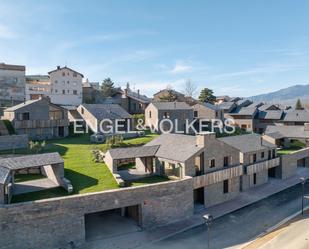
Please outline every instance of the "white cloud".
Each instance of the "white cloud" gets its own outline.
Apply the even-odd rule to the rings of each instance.
[[[0,39],[11,39],[16,37],[16,34],[12,31],[9,29],[9,27],[2,24],[0,24]]]
[[[185,65],[187,64],[181,62],[177,62],[170,72],[174,74],[183,73],[190,72],[192,70],[192,66],[188,65]]]

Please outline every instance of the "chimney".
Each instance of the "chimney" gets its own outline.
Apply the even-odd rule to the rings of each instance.
[[[204,133],[200,133],[196,135],[196,146],[199,147],[205,147],[207,143],[208,144],[212,142],[212,141],[216,139],[216,136],[214,132],[202,132]]]
[[[140,90],[138,88],[137,93],[139,99],[140,96]]]
[[[57,67],[57,70],[61,69],[60,68],[59,64]]]
[[[24,98],[24,105],[26,102],[26,98]]]

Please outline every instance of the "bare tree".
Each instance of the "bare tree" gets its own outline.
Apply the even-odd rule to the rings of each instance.
[[[192,97],[196,94],[197,88],[197,86],[189,79],[185,82],[184,93],[186,97]]]

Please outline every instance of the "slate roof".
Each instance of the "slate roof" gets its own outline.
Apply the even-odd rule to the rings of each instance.
[[[2,167],[6,168],[10,170],[14,170],[28,168],[37,167],[54,164],[62,163],[64,162],[60,155],[56,152],[54,153],[48,153],[32,155],[20,156],[8,158],[1,158],[0,161],[0,168]]]
[[[4,111],[12,112],[24,107],[32,104],[41,100],[42,99],[37,99],[33,100],[28,100],[25,102],[23,102],[19,104],[5,109]]]
[[[258,118],[261,119],[267,119],[276,120],[280,120],[283,114],[283,111],[281,110],[271,110],[267,111],[259,111]]]
[[[309,122],[309,112],[305,110],[291,110],[293,111],[288,111],[284,113],[283,120],[286,121],[303,122]]]
[[[214,105],[210,103],[204,102],[206,103],[201,103],[201,105],[203,105],[208,108],[215,111],[220,110],[220,108],[216,105]]]
[[[236,110],[231,113],[228,114],[233,115],[248,115],[252,116],[255,115],[256,111],[257,113],[257,109],[254,107],[237,107]]]
[[[236,106],[234,102],[223,102],[217,106],[219,107],[217,108],[225,110],[229,110],[234,106]]]
[[[14,65],[10,64],[0,63],[0,69],[7,70],[12,70],[25,71],[25,68],[27,67],[20,65]]]
[[[287,137],[285,138],[309,138],[309,131],[305,131],[303,126],[293,126],[295,125],[281,126],[272,125],[267,127],[265,131],[265,134],[276,139]]]
[[[192,108],[186,103],[184,102],[152,102],[153,105],[159,110],[188,110]]]
[[[260,109],[258,110],[268,110],[270,108],[274,108],[278,110],[282,109],[276,104],[264,104],[258,108]]]
[[[256,134],[245,134],[247,135],[231,136],[219,138],[217,139],[235,148],[244,153],[257,151],[272,148],[276,148],[276,145],[270,143],[264,140],[263,141],[261,136]]]
[[[126,148],[120,148],[110,149],[109,152],[112,158],[115,159],[124,159],[131,158],[146,157],[155,156],[156,153],[160,146],[158,145],[154,145],[156,146],[142,146]]]
[[[10,171],[9,169],[2,167],[0,167],[0,184],[4,184],[6,181],[9,175]]]
[[[237,105],[242,107],[246,107],[252,104],[252,101],[248,99],[239,99],[241,100],[237,101]]]
[[[47,73],[50,74],[59,70],[66,69],[67,69],[82,76],[83,77],[84,77],[83,74],[80,73],[66,66],[65,67],[61,67],[57,68],[56,69],[49,72]]]
[[[146,144],[148,146],[161,145],[156,153],[156,156],[172,160],[179,162],[184,162],[188,159],[193,155],[201,150],[202,148],[196,146],[196,137],[194,136],[189,135],[173,134],[162,134],[150,142]]]
[[[116,104],[82,104],[82,106],[90,112],[97,120],[110,119],[112,120],[117,119],[125,119],[133,117],[123,108],[120,105]]]
[[[137,92],[129,91],[127,94],[127,96],[138,101],[145,103],[150,103],[151,99],[149,98],[145,95],[138,94]]]

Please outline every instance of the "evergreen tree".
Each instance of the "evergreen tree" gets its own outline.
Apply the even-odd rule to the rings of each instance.
[[[106,97],[111,97],[115,92],[114,82],[109,78],[107,78],[102,82],[101,89],[101,90],[103,97],[108,98]]]
[[[296,103],[295,109],[298,110],[302,110],[303,108],[302,104],[300,99],[298,99]]]
[[[206,102],[214,104],[213,103],[215,102],[216,98],[213,94],[213,91],[212,90],[208,88],[203,88],[205,89],[202,89],[199,96],[199,100],[202,102]]]

